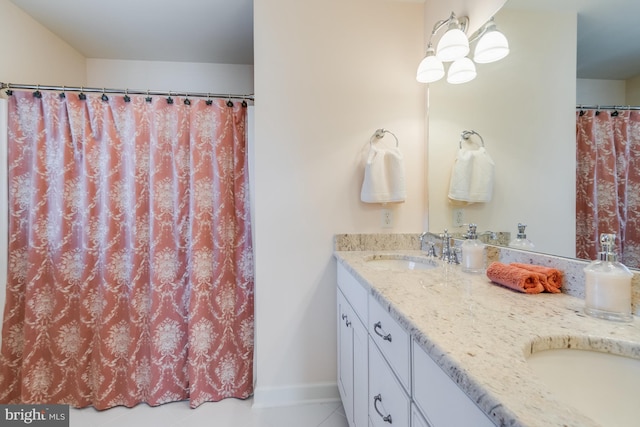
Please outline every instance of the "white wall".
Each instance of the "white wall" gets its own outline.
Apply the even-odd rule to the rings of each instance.
[[[474,81],[460,85],[451,85],[442,80],[429,86],[429,228],[433,231],[452,230],[452,207],[447,201],[450,173],[455,157],[461,131],[473,129],[480,133],[485,141],[487,150],[495,162],[496,176],[493,199],[490,203],[471,205],[465,209],[465,222],[476,222],[480,230],[509,231],[515,234],[518,221],[528,224],[527,235],[541,251],[570,256],[575,254],[575,107],[576,15],[569,12],[539,12],[502,9],[496,16],[496,24],[509,40],[511,54],[499,62],[477,65],[478,76]]]
[[[22,84],[65,85],[86,85],[85,66],[85,58],[59,38],[38,23],[8,0],[0,0],[0,14],[2,21],[0,28],[0,59],[0,82]]]
[[[255,70],[255,205],[257,386],[255,405],[267,405],[292,400],[337,398],[335,315],[336,269],[332,254],[333,235],[337,233],[372,232],[420,232],[423,226],[424,198],[424,88],[415,81],[416,68],[423,55],[423,4],[369,0],[256,0],[254,4]],[[380,127],[396,133],[405,156],[408,190],[407,202],[394,208],[394,229],[381,229],[381,208],[359,202],[363,172],[361,161],[370,137]]]
[[[627,105],[626,96],[626,80],[620,80],[584,79],[577,79],[576,88],[576,105],[584,104],[585,105]]]
[[[127,89],[192,92],[247,95],[253,93],[253,65],[217,64],[176,62],[120,60],[94,59],[89,58],[87,62],[87,86],[94,87],[103,87],[119,89]]]

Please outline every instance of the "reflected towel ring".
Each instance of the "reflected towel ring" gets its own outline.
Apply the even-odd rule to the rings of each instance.
[[[484,141],[481,135],[475,131],[473,130],[469,130],[471,131],[463,130],[460,136],[459,145],[460,150],[462,147],[462,139],[467,140],[471,137],[470,136],[475,134],[476,135],[480,138],[482,147],[485,147]]]
[[[385,133],[390,133],[388,134],[392,135],[396,142],[396,147],[399,147],[399,143],[398,139],[394,133],[385,129],[377,129],[371,137],[370,140],[370,145],[374,144],[373,143],[374,138],[378,139],[382,139],[384,137]]]

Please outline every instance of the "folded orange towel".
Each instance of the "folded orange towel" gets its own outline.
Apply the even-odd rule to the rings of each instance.
[[[544,288],[540,281],[544,275],[525,269],[497,262],[492,262],[486,270],[487,277],[492,281],[501,285],[520,292],[531,294],[536,294],[544,291]]]
[[[562,287],[564,275],[562,271],[554,268],[541,266],[537,265],[517,263],[511,263],[510,265],[543,274],[546,278],[541,282],[546,291],[552,293],[560,293]]]

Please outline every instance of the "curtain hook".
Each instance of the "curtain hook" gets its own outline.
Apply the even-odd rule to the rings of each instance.
[[[211,106],[213,102],[213,100],[211,98],[211,94],[209,93],[207,93],[207,99],[205,103],[207,104],[205,105]]]
[[[62,88],[62,92],[59,95],[60,98],[62,99],[66,98],[66,94],[65,93],[66,88],[63,84]]]
[[[169,91],[167,100],[166,100],[168,104],[172,105],[174,101],[171,96],[171,91]]]
[[[126,103],[130,102],[131,99],[128,94],[128,89],[125,89],[125,93],[124,100]]]
[[[78,96],[80,100],[86,100],[86,95],[84,93],[84,89],[82,85],[81,87],[81,91],[79,95]]]
[[[41,85],[37,85],[36,90],[33,94],[34,97],[39,99],[40,97],[41,99],[42,95],[39,89],[39,86]]]
[[[151,103],[152,102],[152,98],[150,97],[150,93],[149,89],[147,89],[147,93],[146,93],[147,95],[145,99],[145,100],[147,103]]]
[[[191,105],[191,101],[188,99],[188,95],[189,94],[185,93],[185,97],[184,104],[187,105]]]
[[[101,101],[105,101],[105,102],[109,100],[108,96],[105,93],[105,88],[103,87],[101,99],[103,100]]]
[[[7,88],[6,92],[7,96],[12,96],[13,94],[13,90],[11,88],[11,84],[9,83],[7,83]]]
[[[234,105],[232,101],[231,100],[231,96],[229,93],[228,98],[228,100],[226,104],[229,107],[233,107]]]

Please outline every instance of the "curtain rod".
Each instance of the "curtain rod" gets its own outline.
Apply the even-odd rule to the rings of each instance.
[[[640,106],[630,106],[602,105],[578,105],[577,104],[576,109],[580,109],[584,110],[588,109],[603,110],[640,110]]]
[[[55,86],[47,85],[40,85],[18,84],[0,82],[0,90],[7,89],[15,89],[57,91],[84,92],[95,93],[132,95],[177,96],[209,98],[238,99],[254,101],[254,94],[247,95],[231,94],[208,93],[169,91],[120,89],[115,89],[88,87]]]

